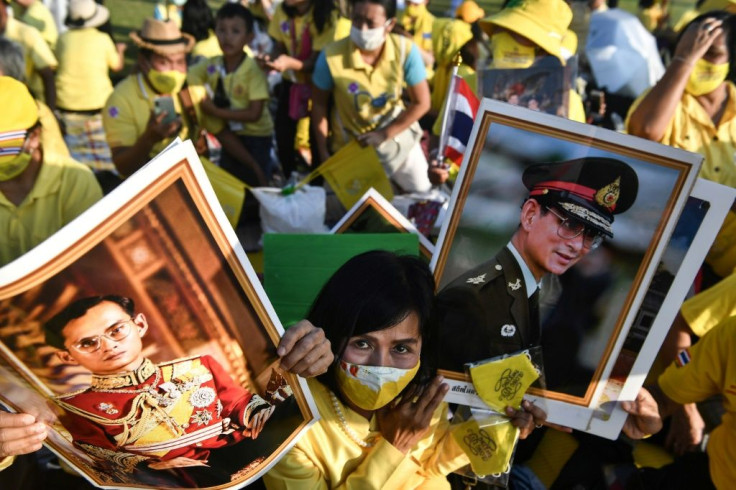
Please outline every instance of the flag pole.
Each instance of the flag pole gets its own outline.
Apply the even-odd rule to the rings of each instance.
[[[458,51],[453,60],[453,66],[450,81],[448,85],[448,91],[446,96],[443,115],[440,132],[440,136],[437,157],[440,162],[444,164],[444,152],[448,142],[448,137],[447,133],[450,113],[450,110],[454,103],[456,79],[459,67],[462,62],[462,57]]]

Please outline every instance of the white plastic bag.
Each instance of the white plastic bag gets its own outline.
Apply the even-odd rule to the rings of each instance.
[[[260,210],[261,226],[264,233],[324,233],[328,231],[324,223],[325,219],[325,192],[322,187],[312,186],[304,186],[290,194],[284,196],[281,189],[264,187],[251,189],[260,204]]]

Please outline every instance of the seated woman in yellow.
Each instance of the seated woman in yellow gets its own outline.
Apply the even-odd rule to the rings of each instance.
[[[432,187],[426,175],[427,164],[408,159],[410,151],[419,141],[422,132],[417,121],[429,110],[430,98],[425,69],[417,48],[409,39],[390,33],[395,23],[395,0],[358,0],[353,7],[350,37],[328,45],[317,60],[312,78],[314,86],[312,114],[311,122],[315,132],[315,144],[319,159],[323,161],[351,141],[356,140],[362,145],[375,147],[386,173],[402,189],[409,192],[426,192]],[[410,101],[406,106],[402,100],[402,90],[405,84]],[[327,111],[330,95],[335,101],[329,121]]]
[[[332,347],[336,361],[326,373],[309,381],[321,419],[263,479],[269,489],[308,488],[412,489],[417,488],[450,488],[445,476],[469,462],[448,430],[447,404],[441,401],[448,389],[441,376],[435,376],[432,363],[434,348],[430,317],[433,300],[434,280],[426,264],[416,257],[399,256],[383,251],[372,251],[354,257],[339,269],[325,285],[315,301],[308,316],[311,322],[321,325]],[[514,414],[514,425],[533,427],[532,414],[520,411]]]

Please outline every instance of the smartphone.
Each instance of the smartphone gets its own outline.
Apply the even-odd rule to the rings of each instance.
[[[166,111],[166,115],[162,121],[165,125],[175,121],[178,116],[174,104],[173,97],[169,95],[162,95],[154,98],[154,114],[157,116]]]

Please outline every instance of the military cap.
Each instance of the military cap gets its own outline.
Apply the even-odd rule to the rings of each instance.
[[[614,215],[622,213],[631,207],[636,198],[638,190],[638,178],[636,173],[628,164],[616,159],[600,157],[587,157],[565,161],[532,165],[526,168],[522,177],[523,184],[529,189],[529,197],[537,200],[543,204],[556,206],[568,216],[579,220],[609,237],[613,238],[612,227]]]

